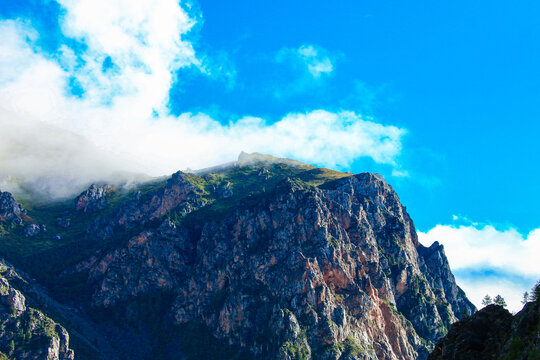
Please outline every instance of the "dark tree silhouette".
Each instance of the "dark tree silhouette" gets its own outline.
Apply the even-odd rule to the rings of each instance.
[[[501,295],[497,295],[493,300],[493,303],[501,306],[506,307],[507,305],[504,299]]]

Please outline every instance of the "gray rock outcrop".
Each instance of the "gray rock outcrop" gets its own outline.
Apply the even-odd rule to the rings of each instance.
[[[25,214],[26,210],[13,198],[12,194],[8,192],[4,192],[0,191],[0,222],[12,222],[18,225],[22,224],[21,215]]]

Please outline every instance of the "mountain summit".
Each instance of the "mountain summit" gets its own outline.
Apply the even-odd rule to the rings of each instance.
[[[122,190],[106,185],[92,186],[71,202],[41,205],[23,204],[27,212],[7,200],[2,218],[2,255],[45,285],[56,299],[77,309],[77,322],[70,315],[58,312],[56,321],[65,326],[72,336],[71,346],[77,359],[424,359],[437,341],[446,334],[451,324],[464,315],[471,315],[476,310],[455,282],[442,246],[437,243],[425,248],[418,241],[413,222],[391,186],[379,174],[363,173],[355,175],[315,167],[298,162],[259,155],[241,154],[236,164],[190,173],[177,172],[167,179],[139,185],[136,189]],[[40,229],[31,235],[24,231],[30,227]]]

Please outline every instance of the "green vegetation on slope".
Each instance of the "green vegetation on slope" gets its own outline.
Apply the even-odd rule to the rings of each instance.
[[[228,215],[233,209],[244,208],[249,208],[267,200],[271,197],[276,186],[288,178],[300,185],[308,187],[316,187],[340,178],[353,176],[349,174],[321,168],[314,168],[310,166],[300,167],[293,167],[283,164],[273,164],[267,167],[247,166],[230,168],[198,177],[193,175],[188,177],[189,181],[201,189],[204,200],[209,203],[202,208],[186,216],[182,214],[178,208],[172,211],[166,216],[177,225],[181,223],[188,226],[202,223],[208,219],[218,220]],[[220,197],[220,189],[230,188],[233,196],[227,197]]]
[[[139,229],[135,227],[116,234],[114,238],[109,240],[99,240],[85,232],[89,225],[99,217],[108,218],[140,191],[142,200],[148,199],[167,184],[167,178],[163,178],[126,190],[113,188],[107,199],[109,206],[96,214],[86,214],[74,210],[73,200],[51,203],[33,203],[28,200],[21,203],[27,211],[23,225],[4,223],[0,224],[0,256],[5,258],[47,286],[58,287],[58,276],[64,269],[89,257],[96,250],[115,246],[135,235]],[[199,176],[192,174],[185,174],[188,181],[200,189],[200,194],[206,205],[186,216],[177,207],[164,216],[175,223],[194,224],[210,218],[219,219],[225,216],[234,208],[250,207],[269,197],[278,184],[288,178],[301,185],[310,187],[326,186],[334,180],[353,175],[306,165],[289,166],[279,162],[265,166],[237,166],[216,170],[215,172]],[[32,237],[25,237],[23,233],[24,225],[37,224],[45,224],[47,231]],[[58,219],[69,219],[71,225],[66,228],[58,224]],[[231,196],[223,196],[220,192],[224,189],[231,189]],[[73,285],[80,284],[80,279],[65,279]]]

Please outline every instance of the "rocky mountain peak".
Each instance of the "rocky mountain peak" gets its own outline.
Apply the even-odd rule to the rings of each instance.
[[[76,210],[81,211],[85,213],[90,213],[99,211],[104,209],[108,204],[107,199],[107,195],[112,191],[112,187],[109,185],[100,185],[92,184],[87,190],[83,192],[78,196],[74,200]]]
[[[115,223],[135,214],[141,219],[167,218],[154,228],[146,228],[131,238],[125,245],[108,252],[103,252],[78,266],[78,270],[89,274],[88,282],[93,285],[92,307],[117,310],[128,300],[166,291],[173,300],[167,311],[172,320],[171,327],[201,326],[218,341],[224,341],[255,358],[297,359],[300,353],[323,359],[355,358],[424,359],[433,345],[462,313],[471,314],[475,309],[455,284],[442,249],[435,247],[425,248],[418,244],[414,225],[391,186],[378,174],[343,175],[320,186],[314,186],[305,180],[322,173],[305,169],[295,170],[268,188],[274,171],[289,169],[281,163],[269,166],[270,171],[261,178],[259,170],[229,170],[226,180],[213,174],[203,178],[178,172],[172,175],[163,187],[136,198],[134,204],[119,209]],[[266,191],[241,198],[243,184],[256,179],[255,188],[264,186]],[[231,196],[222,198],[214,185],[204,184],[215,179],[231,188]],[[224,206],[231,208],[218,217],[202,215]],[[203,189],[214,189],[216,198]],[[178,219],[171,212],[182,215]]]

